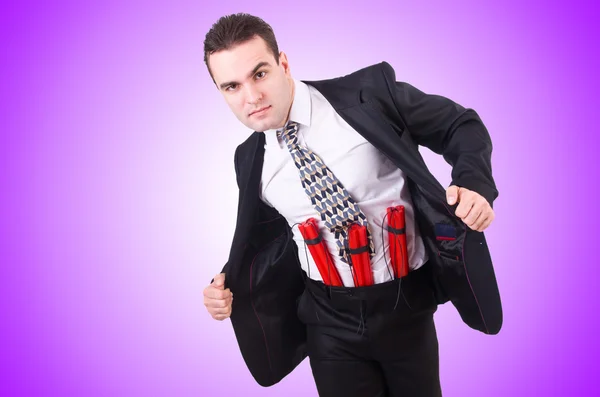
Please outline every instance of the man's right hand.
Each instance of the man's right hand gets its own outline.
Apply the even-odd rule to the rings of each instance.
[[[225,289],[224,287],[225,279],[225,273],[220,273],[215,276],[213,282],[204,289],[204,303],[210,315],[215,319],[221,321],[231,316],[233,295],[229,288]]]

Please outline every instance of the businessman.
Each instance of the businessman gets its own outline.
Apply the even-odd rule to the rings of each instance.
[[[221,17],[207,34],[204,43],[205,64],[215,85],[238,120],[254,131],[235,151],[234,162],[239,193],[237,222],[228,261],[204,291],[204,303],[211,316],[219,321],[230,317],[242,355],[255,380],[264,387],[277,383],[308,356],[319,395],[352,397],[399,396],[441,396],[437,337],[433,317],[438,305],[451,301],[467,325],[486,334],[496,334],[502,326],[502,308],[491,259],[483,233],[494,220],[493,201],[499,196],[491,172],[492,145],[488,132],[476,112],[441,96],[426,94],[407,83],[396,81],[395,72],[386,61],[338,78],[318,81],[303,81],[293,78],[288,58],[278,47],[272,28],[260,18],[244,13]],[[390,265],[386,208],[403,205],[407,221],[404,229],[410,271],[403,277],[395,277]],[[319,220],[319,230],[344,285],[326,285],[297,225],[312,217]],[[357,286],[349,258],[348,227],[356,223],[368,229],[368,254],[374,285]],[[430,173],[418,150],[419,144],[432,149],[452,165],[452,184],[445,190]]]

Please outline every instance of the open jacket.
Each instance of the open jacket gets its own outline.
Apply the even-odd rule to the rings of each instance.
[[[477,114],[441,96],[425,94],[407,83],[396,82],[394,69],[384,61],[342,77],[319,81],[303,81],[320,91],[345,121],[400,168],[405,173],[415,212],[415,216],[430,259],[426,265],[432,288],[439,304],[451,301],[467,325],[486,334],[498,334],[502,323],[501,302],[491,259],[484,234],[470,229],[455,214],[456,206],[447,205],[445,190],[430,172],[418,150],[418,146],[422,145],[443,156],[452,167],[452,184],[472,190],[486,198],[491,205],[498,195],[492,175],[491,164],[492,145],[488,132]],[[235,168],[239,194],[237,221],[229,258],[224,268],[226,285],[234,294],[231,320],[242,355],[250,371],[258,383],[264,386],[274,385],[292,371],[306,356],[306,329],[297,316],[297,302],[304,289],[304,274],[300,266],[297,247],[286,219],[258,197],[264,154],[265,137],[263,132],[254,132],[235,152]]]

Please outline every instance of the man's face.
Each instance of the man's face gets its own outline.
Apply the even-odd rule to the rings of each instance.
[[[213,77],[218,88],[236,117],[245,125],[253,130],[261,132],[269,129],[282,128],[287,120],[293,99],[293,83],[286,55],[281,51],[280,56],[278,65],[273,55],[262,38],[257,36],[252,39],[227,50],[219,51],[209,56],[208,60]]]

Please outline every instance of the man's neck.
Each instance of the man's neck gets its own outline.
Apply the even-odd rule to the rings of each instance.
[[[291,83],[292,85],[290,105],[285,119],[284,126],[289,122],[289,118],[291,113],[291,110],[293,105],[295,94],[295,83],[293,79],[292,78]]]

